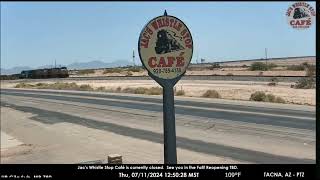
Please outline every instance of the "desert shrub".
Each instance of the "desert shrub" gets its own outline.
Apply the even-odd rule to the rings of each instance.
[[[272,63],[268,63],[267,66],[268,70],[270,70],[279,66],[275,65],[277,64]]]
[[[256,62],[252,63],[249,69],[252,71],[265,71],[270,70],[276,67],[277,67],[277,65],[273,63],[267,63],[259,62]]]
[[[47,83],[38,83],[34,85],[36,86],[35,87],[39,89],[46,89],[51,85]]]
[[[126,75],[127,76],[132,76],[134,74],[130,71],[128,71]]]
[[[220,94],[215,90],[207,90],[202,96],[202,97],[213,98],[221,98]]]
[[[299,89],[308,89],[315,88],[315,83],[313,77],[302,77],[304,78],[300,78],[296,84],[295,83],[294,88]]]
[[[316,69],[315,65],[308,65],[305,70],[306,72],[306,76],[311,77],[315,76],[316,70]]]
[[[79,90],[84,91],[90,91],[94,90],[91,86],[87,84],[84,84],[79,86]]]
[[[75,83],[74,82],[72,83],[65,83],[57,82],[53,84],[49,84],[46,88],[47,89],[52,89],[67,90],[79,90],[79,86]]]
[[[265,101],[266,97],[266,94],[265,93],[261,91],[256,91],[258,92],[254,92],[252,95],[251,93],[250,100],[255,101]]]
[[[275,102],[276,98],[277,97],[272,94],[267,94],[266,97],[265,101],[268,102]]]
[[[116,90],[116,92],[121,92],[121,87],[117,87]]]
[[[181,96],[185,95],[185,91],[183,90],[179,90],[175,93],[177,96]]]
[[[287,70],[296,71],[301,71],[305,70],[305,66],[301,64],[299,65],[291,65],[287,66]]]
[[[255,62],[251,64],[250,69],[252,71],[264,71],[268,70],[268,67],[266,63],[260,62]]]
[[[248,66],[245,64],[240,67],[244,68],[247,68]]]
[[[97,88],[96,91],[106,91],[106,88],[103,86],[101,86]]]
[[[16,88],[33,88],[34,86],[35,85],[24,83],[18,83],[18,84],[13,87]]]
[[[159,95],[163,93],[162,88],[158,87],[151,87],[151,88],[147,90],[147,94],[152,95]]]
[[[285,103],[285,100],[284,99],[280,97],[276,97],[275,102],[278,103]]]
[[[148,89],[143,87],[139,87],[134,90],[134,94],[146,94],[146,93]]]
[[[263,71],[259,72],[258,76],[259,74],[259,76],[263,76],[263,72],[261,72]]]
[[[120,73],[123,71],[119,68],[113,68],[109,69],[105,69],[103,72],[103,74],[112,73]]]
[[[135,89],[133,88],[126,88],[121,91],[124,93],[134,93],[135,91]]]
[[[258,91],[251,94],[250,100],[253,101],[269,102],[280,103],[285,103],[285,100],[283,98],[276,96],[275,96],[272,94],[265,94],[265,93],[261,91]]]
[[[95,71],[91,69],[83,69],[85,70],[80,70],[76,73],[79,75],[90,74],[95,73]]]
[[[219,63],[213,63],[209,68],[210,70],[214,70],[216,68],[220,68],[221,67]]]
[[[143,70],[142,68],[138,67],[131,67],[127,69],[128,71],[135,72],[139,72]]]
[[[276,86],[276,82],[271,82],[266,85],[270,86]]]
[[[232,73],[228,73],[227,76],[233,76],[233,74]]]

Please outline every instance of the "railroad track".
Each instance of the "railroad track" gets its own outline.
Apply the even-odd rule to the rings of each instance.
[[[182,80],[210,80],[231,81],[252,81],[271,82],[275,81],[282,82],[295,82],[302,78],[307,77],[305,76],[254,76],[238,75],[234,76],[222,75],[187,75],[182,77]],[[98,76],[94,77],[76,77],[62,78],[40,79],[26,79],[6,80],[7,81],[11,81],[18,82],[22,81],[24,82],[45,81],[51,80],[54,81],[68,81],[73,80],[73,81],[94,80],[153,80],[148,76]]]

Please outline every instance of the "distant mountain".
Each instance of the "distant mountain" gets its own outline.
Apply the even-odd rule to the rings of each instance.
[[[56,67],[61,67],[65,66],[69,69],[71,70],[76,69],[93,69],[104,68],[121,67],[133,64],[128,61],[124,60],[120,60],[109,63],[101,62],[103,61],[99,61],[95,60],[97,61],[84,62],[78,63],[74,63],[67,65],[56,65]],[[45,66],[40,66],[36,68],[32,68],[27,66],[19,66],[8,69],[0,69],[1,71],[1,75],[5,75],[16,74],[21,73],[21,71],[26,70],[36,69],[51,68],[54,66],[52,65],[43,65]]]
[[[17,74],[22,72],[21,71],[25,70],[29,70],[33,69],[33,68],[26,66],[16,66],[18,67],[14,67],[9,69],[2,69],[2,68],[0,69],[1,73],[1,75]]]
[[[131,63],[127,61],[123,60],[118,60],[120,61],[115,61],[110,63],[106,63],[101,61],[94,61],[79,63],[74,63],[67,65],[67,68],[70,69],[92,69],[103,68],[120,67],[124,66],[131,65]]]

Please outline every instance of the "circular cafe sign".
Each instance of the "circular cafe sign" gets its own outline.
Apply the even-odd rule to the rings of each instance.
[[[310,27],[312,25],[313,21],[313,17],[315,17],[316,13],[312,6],[305,2],[296,2],[289,7],[286,13],[288,24],[295,29],[306,29]]]
[[[191,60],[193,51],[193,42],[191,34],[189,30],[185,24],[179,19],[173,16],[165,15],[154,18],[148,22],[141,32],[139,39],[139,55],[142,63],[149,72],[155,76],[164,79],[172,79],[184,74]]]

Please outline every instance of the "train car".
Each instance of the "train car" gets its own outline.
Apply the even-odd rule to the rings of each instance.
[[[59,68],[53,68],[39,69],[23,71],[20,74],[19,78],[23,79],[25,78],[38,79],[55,78],[65,78],[69,77],[68,71],[66,67],[63,67]]]

